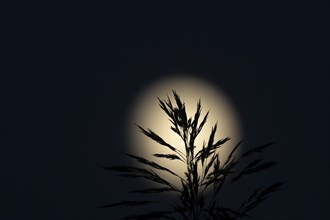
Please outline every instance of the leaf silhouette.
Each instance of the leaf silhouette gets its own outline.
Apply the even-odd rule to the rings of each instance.
[[[161,158],[166,158],[172,160],[179,160],[183,161],[181,158],[176,155],[172,154],[153,154],[153,156]]]
[[[167,186],[168,186],[174,190],[177,190],[173,185],[161,177],[156,173],[154,171],[141,168],[134,167],[130,166],[116,166],[112,167],[102,167],[105,169],[122,173],[124,174],[119,174],[119,176],[131,178],[144,178],[160,184],[164,184]]]
[[[260,153],[262,152],[267,148],[272,145],[274,144],[272,143],[267,143],[269,144],[265,144],[255,148],[252,148],[245,152],[242,156],[242,158],[243,158],[255,153]]]
[[[175,152],[177,152],[177,149],[172,146],[166,142],[159,136],[151,130],[150,129],[146,130],[140,126],[138,125],[137,125],[139,128],[144,134],[158,143],[169,148],[170,149]]]
[[[268,199],[269,194],[273,192],[278,191],[284,183],[285,182],[277,182],[264,189],[260,188],[254,191],[247,201],[244,201],[238,210],[240,212],[243,214],[247,214],[250,211],[254,209],[258,206],[259,206],[261,202],[263,202],[267,197]]]
[[[172,171],[167,168],[164,167],[155,162],[151,161],[148,160],[142,157],[137,156],[130,154],[126,154],[130,157],[135,159],[140,163],[150,166],[153,168],[163,171],[167,172],[177,177],[181,178],[181,177]]]
[[[232,150],[226,160],[223,166],[225,167],[230,163],[235,160],[235,156],[234,155],[238,148],[241,144],[241,142],[239,142]]]
[[[197,107],[196,112],[194,116],[194,118],[191,125],[193,130],[196,130],[198,123],[202,108],[201,105],[201,101],[200,98],[197,104]]]
[[[208,164],[207,164],[205,168],[204,177],[208,175],[208,172],[209,170],[212,166],[214,162],[218,155],[213,155],[211,159]]]
[[[198,135],[204,126],[207,121],[208,116],[209,114],[209,110],[204,117],[198,128],[197,132],[197,136]]]
[[[237,176],[232,179],[232,182],[234,182],[240,179],[241,177],[245,175],[254,173],[259,172],[266,169],[270,168],[277,164],[277,163],[273,161],[270,162],[266,162],[260,165],[256,165],[258,164],[260,160],[257,160],[251,163],[240,172]]]

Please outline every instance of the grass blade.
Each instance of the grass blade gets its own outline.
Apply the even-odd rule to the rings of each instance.
[[[242,158],[243,158],[255,153],[260,153],[262,152],[267,148],[272,145],[274,144],[272,143],[267,143],[269,144],[265,144],[255,148],[252,148],[245,152],[242,156]]]

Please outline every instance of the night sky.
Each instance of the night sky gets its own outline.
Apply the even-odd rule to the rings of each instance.
[[[138,94],[155,80],[177,73],[190,74],[212,83],[225,92],[237,110],[243,127],[245,146],[255,146],[270,142],[276,143],[264,156],[280,163],[273,169],[242,180],[234,196],[225,195],[223,199],[240,202],[249,185],[255,188],[276,181],[285,181],[286,185],[251,213],[256,220],[274,219],[330,219],[329,167],[330,100],[329,49],[329,3],[289,2],[255,3],[181,4],[137,3],[123,2],[119,4],[78,2],[35,2],[1,3],[1,48],[0,109],[1,113],[0,154],[0,219],[7,220],[29,219],[38,220],[93,220],[114,219],[128,213],[126,209],[97,209],[98,206],[128,198],[127,190],[141,186],[129,179],[122,179],[102,169],[102,166],[121,164],[126,162],[127,143],[125,131],[129,109]]]

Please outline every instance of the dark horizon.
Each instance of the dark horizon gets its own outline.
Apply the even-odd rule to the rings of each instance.
[[[129,198],[128,189],[133,186],[140,187],[143,183],[133,183],[105,171],[100,167],[127,162],[124,154],[127,150],[125,132],[128,109],[139,93],[147,86],[164,77],[178,73],[190,74],[210,82],[226,93],[236,107],[243,126],[244,140],[248,148],[274,141],[274,146],[266,153],[265,159],[276,160],[280,164],[266,172],[249,179],[249,185],[241,184],[236,194],[249,193],[249,187],[254,188],[266,184],[272,179],[288,182],[281,190],[275,193],[253,212],[252,219],[330,219],[329,176],[330,89],[329,60],[329,2],[314,2],[278,1],[270,3],[231,3],[175,5],[166,5],[134,3],[85,3],[39,2],[29,2],[1,3],[1,79],[1,138],[0,156],[1,194],[0,219],[10,220],[23,219],[58,220],[81,219],[112,219],[123,216],[124,209],[97,209],[101,205]],[[236,200],[225,193],[224,197],[232,204]]]

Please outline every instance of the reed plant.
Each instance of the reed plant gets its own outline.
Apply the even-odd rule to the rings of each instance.
[[[265,144],[248,150],[240,154],[238,152],[241,142],[237,143],[232,149],[228,156],[224,161],[220,161],[220,149],[230,140],[229,136],[219,140],[215,139],[217,128],[217,123],[213,126],[209,136],[199,151],[196,145],[196,139],[202,130],[208,119],[209,111],[202,117],[202,107],[201,100],[198,101],[195,115],[188,117],[185,104],[181,99],[177,92],[173,90],[173,98],[162,99],[158,98],[160,108],[165,112],[171,123],[171,128],[174,133],[179,136],[184,145],[184,150],[180,150],[177,146],[173,146],[153,131],[137,125],[138,129],[146,136],[159,144],[160,146],[169,149],[167,154],[159,153],[152,155],[157,158],[162,158],[170,163],[174,160],[182,162],[186,168],[184,175],[178,173],[157,162],[147,159],[142,156],[127,154],[127,156],[136,161],[138,166],[127,165],[104,167],[104,169],[116,172],[121,176],[129,178],[142,178],[155,183],[157,187],[140,190],[135,190],[131,193],[148,194],[154,194],[174,192],[179,197],[178,204],[169,204],[166,211],[154,211],[144,214],[139,214],[123,217],[122,220],[163,219],[204,220],[232,220],[243,218],[250,217],[250,211],[257,207],[273,192],[279,190],[284,182],[276,182],[266,187],[260,187],[253,191],[247,199],[241,201],[236,208],[228,207],[220,201],[221,195],[219,193],[225,184],[231,184],[240,180],[248,175],[254,174],[272,167],[276,164],[273,160],[264,162],[261,158],[253,159],[253,155],[260,154],[273,144],[271,143]],[[142,206],[160,202],[152,200],[137,200],[133,201],[124,201],[100,206],[106,208],[121,206]],[[181,182],[180,186],[175,185],[170,179],[165,178],[160,174],[163,172],[172,175]]]

